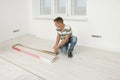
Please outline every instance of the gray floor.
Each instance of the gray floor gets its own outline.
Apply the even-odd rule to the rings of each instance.
[[[17,53],[11,49],[11,45],[18,43],[20,43],[33,47],[40,49],[43,49],[52,50],[53,42],[54,41],[50,41],[36,38],[36,37],[30,35],[26,35],[24,36],[23,36],[7,42],[6,43],[2,43],[0,47],[0,76],[0,80],[44,80],[42,79],[47,80],[120,80],[120,53],[116,53],[107,51],[99,50],[97,49],[80,46],[76,46],[74,53],[74,57],[71,59],[68,58],[66,54],[60,53],[58,56],[58,57],[54,63],[45,63],[40,60],[36,59],[33,58],[24,54],[21,54]],[[12,65],[15,64],[21,67],[16,67],[15,65]],[[10,62],[14,63],[13,64],[9,63]],[[35,75],[31,74],[34,73]],[[28,71],[30,72],[27,72]]]

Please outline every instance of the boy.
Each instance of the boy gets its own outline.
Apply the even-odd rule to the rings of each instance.
[[[64,24],[64,22],[62,18],[60,17],[58,17],[54,19],[55,26],[58,28],[56,28],[57,32],[56,43],[55,42],[54,49],[55,53],[58,53],[59,49],[64,53],[68,53],[68,57],[71,58],[73,57],[73,54],[72,53],[77,42],[77,37],[72,35],[72,30],[70,26]],[[70,43],[70,47],[69,45]]]

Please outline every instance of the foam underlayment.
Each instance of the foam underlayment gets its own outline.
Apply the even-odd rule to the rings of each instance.
[[[100,50],[92,49],[93,48],[80,47],[76,47],[74,53],[74,57],[71,59],[68,58],[66,54],[60,53],[57,57],[57,58],[55,62],[50,64],[44,62],[36,58],[30,57],[29,55],[21,54],[20,54],[13,50],[11,46],[15,44],[22,44],[26,45],[30,47],[34,47],[36,49],[40,49],[52,51],[52,47],[53,47],[54,43],[53,41],[45,40],[34,37],[36,36],[29,35],[26,35],[19,37],[1,44],[0,47],[0,58],[1,58],[19,67],[20,68],[25,70],[44,80],[119,80],[120,78],[120,55],[116,53],[108,52]]]

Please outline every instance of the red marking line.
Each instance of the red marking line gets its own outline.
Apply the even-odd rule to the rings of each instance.
[[[40,56],[34,54],[20,49],[14,46],[12,46],[13,49],[17,51],[22,52],[33,57],[40,59]]]

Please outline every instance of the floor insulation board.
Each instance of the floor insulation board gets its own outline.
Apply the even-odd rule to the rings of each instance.
[[[120,54],[118,53],[109,52],[91,48],[80,46],[76,46],[74,53],[74,57],[71,59],[70,60],[67,56],[67,54],[60,53],[55,61],[56,62],[50,63],[44,62],[40,60],[24,54],[20,54],[13,50],[11,46],[15,44],[22,44],[26,45],[30,47],[34,47],[35,49],[39,49],[52,51],[52,48],[54,44],[54,41],[45,40],[37,38],[34,36],[28,34],[23,36],[22,36],[8,41],[0,44],[0,58],[5,60],[28,72],[44,80],[119,80],[120,78]]]

